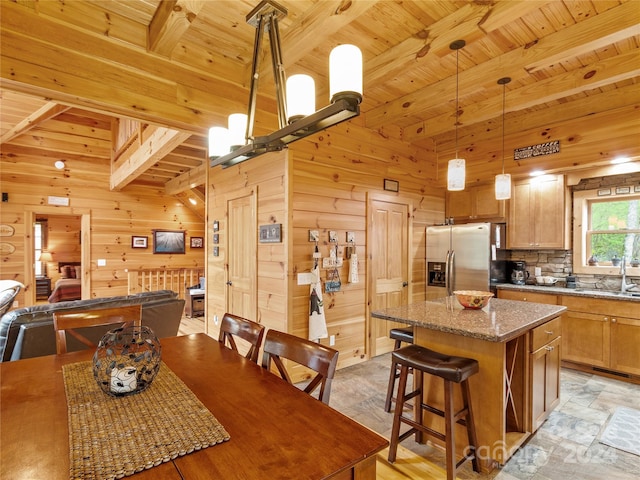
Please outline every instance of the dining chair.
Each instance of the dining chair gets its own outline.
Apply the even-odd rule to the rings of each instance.
[[[67,333],[89,348],[97,348],[96,344],[74,329],[114,324],[120,324],[127,323],[139,327],[141,326],[142,314],[142,304],[137,304],[111,308],[88,310],[78,310],[63,312],[54,312],[53,319],[56,341],[56,349],[58,354],[67,353]]]
[[[276,367],[281,377],[289,383],[294,384],[284,364],[283,359],[289,360],[313,370],[317,374],[303,390],[311,395],[318,386],[320,387],[318,399],[328,405],[331,389],[331,385],[336,369],[339,352],[332,348],[286,333],[271,329],[266,332],[262,363],[262,367],[271,371],[272,362]]]
[[[236,342],[236,338],[240,338],[249,344],[249,349],[244,357],[256,363],[257,363],[260,349],[264,335],[265,327],[251,320],[229,313],[225,313],[220,324],[219,342],[237,352],[239,352],[238,346]]]

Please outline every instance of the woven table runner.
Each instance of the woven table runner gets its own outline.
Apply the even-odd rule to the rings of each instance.
[[[230,436],[219,422],[178,377],[163,362],[153,383],[143,392],[123,397],[112,397],[106,394],[98,387],[92,372],[92,362],[88,361],[62,366],[67,399],[70,454],[70,479],[116,479],[133,474],[195,451],[229,440]]]

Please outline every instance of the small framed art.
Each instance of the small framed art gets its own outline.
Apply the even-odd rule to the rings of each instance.
[[[185,254],[185,231],[155,230],[153,232],[153,253],[166,254]]]
[[[191,237],[190,240],[190,247],[193,248],[203,248],[204,242],[203,237]]]
[[[134,248],[140,248],[144,249],[148,248],[148,237],[146,236],[132,236],[131,239],[131,247]]]
[[[399,182],[395,180],[388,179],[384,179],[384,190],[388,191],[397,192],[399,191]]]

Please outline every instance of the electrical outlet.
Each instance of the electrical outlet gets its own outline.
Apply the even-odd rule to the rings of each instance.
[[[97,262],[97,266],[106,266],[106,259],[98,259]]]
[[[18,300],[14,300],[13,303],[12,307],[14,308],[18,308],[19,306],[19,302]]]
[[[219,316],[215,315],[213,317],[214,324],[217,325],[218,325],[218,317]]]
[[[335,344],[335,335],[331,335],[329,338],[329,344],[330,346],[334,346]]]

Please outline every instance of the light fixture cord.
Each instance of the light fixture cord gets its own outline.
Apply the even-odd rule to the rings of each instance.
[[[456,104],[455,127],[455,142],[456,158],[459,158],[458,153],[458,130],[459,108],[458,104],[459,80],[459,69],[458,64],[459,48],[456,52]]]
[[[503,91],[502,114],[502,173],[504,176],[505,156],[505,116],[506,94],[506,82],[503,85]]]

